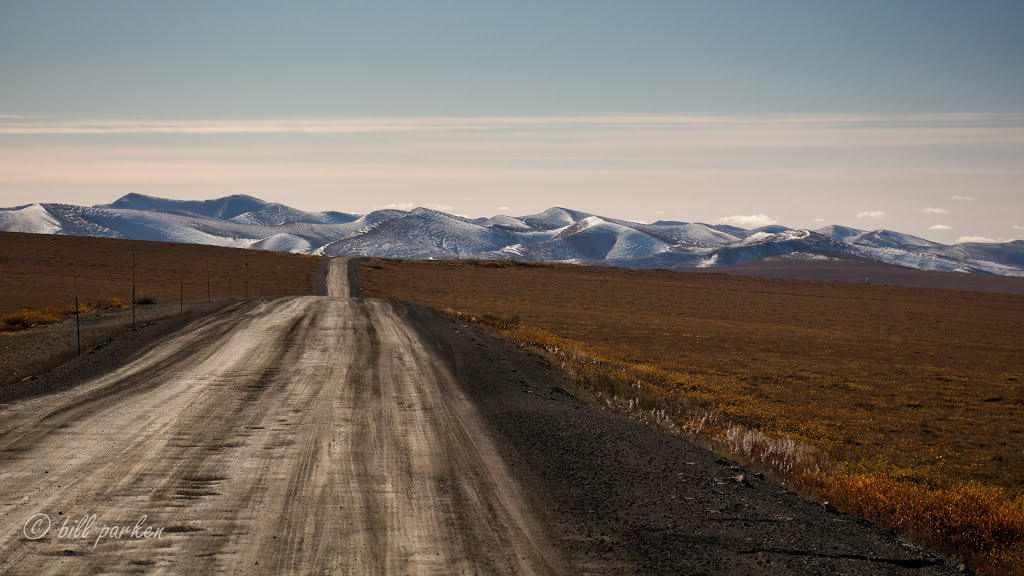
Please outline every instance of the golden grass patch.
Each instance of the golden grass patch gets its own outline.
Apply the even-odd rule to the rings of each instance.
[[[980,572],[995,574],[1024,574],[1024,499],[1008,495],[1005,490],[973,482],[951,488],[928,487],[876,474],[837,474],[808,476],[803,479],[804,487],[843,510],[871,520],[965,560]]]
[[[14,312],[0,315],[0,332],[14,332],[31,328],[37,326],[58,323],[75,314],[75,306],[47,306],[37,309],[24,309]],[[83,314],[103,310],[128,308],[127,304],[119,298],[105,298],[79,304],[79,313]]]

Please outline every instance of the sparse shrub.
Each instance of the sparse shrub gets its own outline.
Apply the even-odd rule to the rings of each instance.
[[[136,305],[153,305],[157,304],[157,298],[152,295],[142,295],[136,298]]]
[[[518,314],[503,315],[501,314],[485,314],[479,319],[480,323],[487,325],[500,330],[510,330],[519,326],[520,322],[520,318]]]
[[[114,298],[104,298],[94,301],[90,301],[87,306],[94,310],[123,309],[128,307],[128,304],[120,298],[112,297]]]
[[[810,475],[803,480],[805,487],[845,511],[869,519],[920,541],[943,552],[965,560],[982,574],[1024,574],[1024,499],[1010,497],[1003,489],[971,483],[951,488],[931,488],[877,474]]]
[[[516,262],[509,260],[482,260],[474,262],[477,266],[488,268],[511,268],[516,266]]]
[[[0,315],[0,332],[11,332],[23,330],[38,326],[57,323],[75,314],[75,306],[49,306],[37,309],[23,309],[16,312]],[[83,314],[99,310],[118,309],[127,307],[123,300],[116,298],[105,298],[98,300],[80,303],[79,312]]]
[[[725,428],[724,435],[720,440],[724,443],[730,455],[738,456],[746,462],[768,470],[789,479],[805,474],[821,472],[824,459],[820,451],[809,444],[787,436],[769,435],[760,430],[733,424]]]
[[[603,367],[597,367],[589,366],[575,370],[573,376],[573,380],[576,385],[610,397],[617,397],[626,395],[629,391],[628,386],[623,385],[621,381],[612,375],[609,370]]]
[[[0,331],[9,332],[24,330],[39,325],[44,325],[59,322],[69,315],[74,314],[74,307],[45,307],[40,309],[25,309],[0,316]]]

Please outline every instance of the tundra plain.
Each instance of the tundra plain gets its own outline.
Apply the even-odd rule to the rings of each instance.
[[[684,406],[679,426],[694,429],[693,419],[710,416],[721,436],[729,429],[762,432],[770,439],[787,439],[819,456],[779,475],[828,500],[848,501],[848,508],[941,546],[943,537],[959,539],[945,548],[966,556],[987,556],[993,546],[1003,550],[1000,568],[1023,560],[1024,514],[1024,329],[1024,296],[1014,294],[776,279],[715,274],[492,262],[414,262],[377,259],[362,264],[361,275],[365,294],[420,303],[463,318],[481,320],[520,342],[551,351],[585,384],[597,382],[607,396],[634,394],[653,409]],[[954,510],[949,518],[926,519],[933,507]],[[917,509],[907,503],[915,499],[932,499]],[[809,481],[803,471],[827,471]],[[979,540],[1008,538],[1001,546]]]
[[[127,332],[56,369],[36,374],[23,392],[0,400],[0,571],[7,573],[208,573],[212,574],[411,573],[747,574],[751,573],[952,574],[955,568],[932,551],[912,545],[871,524],[814,503],[678,437],[593,407],[573,393],[574,385],[544,357],[467,324],[414,304],[363,296],[350,266],[338,259],[322,260],[311,280],[313,295],[250,298],[186,315]],[[91,513],[104,525],[127,526],[139,522],[162,531],[160,538],[89,541],[56,529]],[[46,514],[56,528],[45,529],[39,514]]]

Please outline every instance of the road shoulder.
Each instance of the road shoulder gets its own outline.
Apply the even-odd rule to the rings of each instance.
[[[452,372],[475,406],[509,467],[577,571],[589,573],[617,572],[713,574],[787,573],[900,574],[956,574],[948,561],[929,551],[914,547],[866,521],[829,511],[765,480],[753,477],[711,453],[672,436],[611,413],[598,410],[572,396],[570,384],[542,358],[515,345],[417,305],[405,305],[410,321],[443,358],[447,358]]]
[[[160,345],[165,338],[185,328],[190,324],[239,303],[223,303],[199,307],[142,322],[134,329],[121,322],[108,326],[88,327],[89,338],[81,356],[75,356],[70,339],[74,337],[73,322],[54,326],[48,326],[8,336],[0,336],[0,345],[4,348],[0,368],[7,373],[18,372],[22,377],[0,385],[0,403],[56,392],[74,387],[125,365]]]

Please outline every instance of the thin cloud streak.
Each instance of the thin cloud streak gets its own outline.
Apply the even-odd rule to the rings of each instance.
[[[958,231],[973,231],[997,237],[1017,221],[1018,190],[1024,178],[1024,115],[973,115],[839,116],[721,116],[641,115],[538,117],[309,118],[265,120],[82,120],[77,128],[94,131],[83,134],[17,133],[25,129],[52,131],[76,126],[54,119],[0,119],[0,206],[41,201],[104,202],[129,191],[193,198],[243,192],[312,209],[369,210],[370,206],[419,198],[477,214],[493,216],[495,206],[514,198],[516,212],[563,204],[600,213],[623,214],[639,203],[694,221],[714,221],[721,216],[763,216],[790,225],[823,222],[853,226],[883,217],[887,227],[922,235],[942,217],[921,210],[952,205]],[[786,204],[764,198],[791,199]]]
[[[610,133],[647,139],[654,136],[682,143],[689,141],[701,148],[730,147],[834,147],[839,148],[985,144],[1024,144],[1024,114],[969,114],[876,116],[854,115],[774,115],[752,116],[700,115],[628,115],[551,116],[320,118],[215,120],[91,119],[64,120],[0,117],[0,136],[59,136],[172,135],[187,136],[250,135],[293,135],[428,134],[451,136],[498,133],[503,138],[537,139],[539,135],[551,136],[568,133],[604,140]]]
[[[759,212],[758,214],[725,216],[718,219],[718,223],[728,224],[744,228],[757,228],[777,224],[776,220],[767,215]]]

